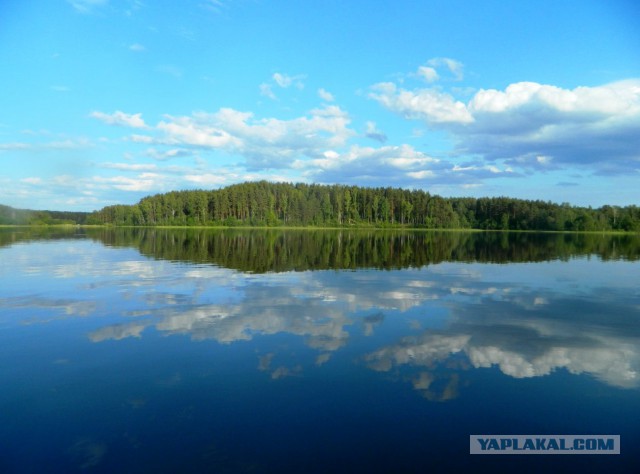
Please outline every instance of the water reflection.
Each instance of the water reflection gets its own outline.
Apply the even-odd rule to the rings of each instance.
[[[586,373],[610,385],[620,387],[638,387],[640,380],[640,331],[638,327],[637,302],[620,302],[621,293],[611,289],[610,298],[587,302],[548,294],[544,305],[523,305],[521,300],[532,300],[525,294],[512,293],[508,299],[483,301],[482,306],[459,304],[452,308],[450,322],[444,330],[426,331],[419,335],[406,337],[397,342],[367,354],[364,358],[373,370],[386,371],[406,365],[416,367],[435,367],[461,355],[475,368],[498,367],[503,374],[516,378],[540,377],[562,368],[573,374]],[[418,385],[423,389],[424,380]]]
[[[4,383],[0,398],[0,441],[4,448],[0,472],[44,472],[54,464],[62,472],[200,472],[253,470],[263,472],[427,472],[435,466],[457,465],[451,472],[469,472],[468,435],[476,432],[527,433],[620,433],[630,453],[640,437],[637,427],[640,356],[640,268],[637,259],[638,238],[592,236],[336,232],[285,232],[127,231],[87,233],[81,230],[52,240],[44,232],[7,240],[0,252],[0,373]],[[272,248],[257,252],[266,241]],[[507,470],[522,473],[520,464]]]
[[[393,269],[424,266],[444,262],[474,262],[493,263],[536,262],[570,258],[578,256],[594,255],[604,260],[638,260],[640,256],[640,239],[638,235],[525,233],[509,232],[423,232],[344,230],[327,231],[291,230],[229,230],[195,229],[118,228],[114,229],[76,228],[51,231],[27,228],[22,230],[0,229],[0,247],[25,242],[46,240],[90,238],[111,247],[131,247],[150,258],[201,264],[205,263],[252,273],[333,269],[353,269],[364,268]]]
[[[390,319],[409,314],[418,325],[407,325],[407,332],[416,332],[416,328],[430,324],[429,315],[438,309],[447,311],[447,319],[444,328],[433,328],[403,337],[363,356],[368,366],[376,371],[388,371],[406,366],[419,369],[439,367],[439,375],[423,371],[413,376],[413,386],[429,399],[450,399],[457,393],[459,369],[498,367],[503,374],[516,378],[537,377],[562,369],[574,374],[588,374],[609,385],[628,388],[638,386],[640,365],[640,327],[638,323],[638,294],[621,287],[602,286],[608,278],[599,262],[581,262],[598,269],[600,276],[586,281],[578,275],[557,282],[539,281],[536,275],[527,275],[522,265],[501,268],[501,281],[492,280],[479,265],[470,272],[457,266],[447,269],[408,270],[385,273],[342,273],[325,272],[285,275],[245,280],[241,293],[225,303],[201,304],[196,300],[208,290],[202,287],[191,296],[165,294],[159,309],[149,309],[150,318],[143,322],[107,326],[89,334],[92,341],[140,336],[145,325],[167,334],[186,334],[195,340],[211,339],[224,344],[282,333],[303,337],[307,346],[319,351],[316,364],[324,364],[332,353],[347,345],[357,325],[364,337],[374,335],[374,328],[394,324]],[[260,359],[259,370],[270,371],[274,379],[298,374],[303,370],[300,365],[271,367],[274,354],[270,353]],[[442,378],[443,371],[449,371],[445,386],[434,392],[435,382]],[[583,286],[576,290],[576,281]]]
[[[257,369],[277,379],[303,375],[306,366],[324,367],[335,354],[353,344],[365,366],[376,371],[396,374],[429,400],[452,400],[464,384],[466,370],[495,367],[511,378],[537,378],[560,370],[592,377],[612,387],[633,388],[640,386],[640,293],[636,285],[640,271],[635,263],[613,259],[636,260],[639,238],[630,236],[473,233],[304,232],[120,230],[73,231],[73,239],[49,240],[45,233],[26,231],[21,237],[3,238],[14,250],[4,256],[13,260],[1,275],[8,285],[0,298],[0,308],[23,324],[46,323],[72,317],[97,318],[86,336],[95,343],[145,338],[149,335],[181,336],[228,345],[282,334],[301,339],[315,353],[311,361],[291,357],[281,360],[277,349],[258,354]],[[29,281],[10,294],[9,271]],[[507,265],[489,265],[485,262],[511,262]],[[29,246],[14,246],[18,242],[30,241]],[[49,291],[32,290],[40,284]],[[106,245],[96,246],[87,236]],[[12,324],[5,316],[3,325]],[[385,268],[384,272],[366,268]]]

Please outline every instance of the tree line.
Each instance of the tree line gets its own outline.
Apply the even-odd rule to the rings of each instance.
[[[435,229],[455,229],[574,231],[640,231],[640,208],[634,205],[626,206],[579,207],[539,200],[527,200],[504,197],[484,198],[444,198],[425,191],[385,187],[372,188],[360,186],[276,183],[262,181],[237,184],[216,190],[200,190],[176,191],[145,197],[138,204],[109,206],[88,215],[87,224],[146,226],[172,225],[176,226],[306,226],[329,227],[362,226],[381,227],[405,227]]]
[[[42,211],[23,209],[18,209],[3,205],[0,205],[0,225],[61,225],[84,224],[89,213],[83,212],[49,211]]]

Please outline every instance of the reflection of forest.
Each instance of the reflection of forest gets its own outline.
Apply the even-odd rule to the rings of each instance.
[[[640,255],[640,235],[523,233],[505,232],[370,231],[344,230],[240,230],[129,228],[72,229],[49,232],[44,229],[25,229],[19,230],[3,229],[0,233],[0,247],[30,240],[89,238],[109,246],[137,248],[143,255],[153,258],[196,263],[208,263],[237,270],[255,272],[305,270],[370,268],[387,269],[422,266],[442,262],[487,262],[496,263],[544,261],[582,256],[594,255],[606,260],[620,259],[637,260]]]

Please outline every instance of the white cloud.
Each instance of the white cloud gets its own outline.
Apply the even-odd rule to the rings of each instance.
[[[288,88],[293,85],[295,87],[299,89],[303,89],[305,84],[301,81],[306,77],[303,75],[290,76],[286,74],[276,72],[272,76],[273,81],[281,88]]]
[[[397,88],[395,84],[387,82],[374,85],[369,97],[377,101],[386,108],[403,116],[408,119],[421,119],[430,124],[445,124],[450,123],[465,124],[475,121],[464,103],[457,101],[450,95],[435,89],[420,89],[412,91]]]
[[[288,168],[294,159],[317,158],[327,149],[343,146],[354,133],[348,126],[350,122],[349,116],[337,106],[330,105],[317,109],[311,110],[308,115],[288,120],[282,120],[274,118],[256,119],[252,113],[225,108],[213,113],[198,112],[190,116],[168,117],[156,126],[156,131],[160,132],[160,136],[156,138],[134,135],[131,140],[139,142],[154,143],[174,146],[178,145],[217,149],[244,155],[248,168],[253,169]]]
[[[278,86],[285,88],[289,87],[293,81],[291,77],[287,76],[286,74],[274,73],[272,77]]]
[[[595,87],[579,87],[571,90],[529,82],[509,85],[504,91],[490,90],[481,90],[470,100],[468,108],[475,118],[474,124],[462,133],[458,132],[461,150],[482,155],[490,159],[506,159],[514,165],[528,166],[537,168],[553,166],[559,167],[569,165],[590,165],[613,172],[625,172],[638,167],[640,157],[640,80],[628,80]]]
[[[511,84],[503,91],[492,89],[478,91],[469,104],[469,108],[474,114],[485,113],[498,113],[520,109],[533,104],[550,110],[567,113],[592,113],[600,115],[635,116],[640,112],[640,81],[622,81],[603,86],[595,87],[578,87],[572,90],[564,89],[555,86],[540,84],[533,82],[522,82]]]
[[[134,43],[129,46],[129,50],[136,52],[142,52],[146,51],[146,47],[143,45],[138,43]]]
[[[457,153],[478,156],[485,160],[504,160],[505,164],[525,168],[543,169],[588,165],[604,173],[624,173],[637,169],[640,161],[640,78],[591,87],[563,88],[531,82],[522,82],[509,85],[503,90],[479,90],[466,104],[437,88],[407,90],[399,88],[393,83],[381,83],[373,86],[369,96],[391,111],[411,120],[423,120],[428,126],[449,131],[457,141]],[[454,63],[450,70],[457,71]]]
[[[318,91],[318,96],[323,100],[327,102],[332,102],[335,100],[333,95],[329,92],[324,89],[325,88],[320,88]]]
[[[157,129],[165,134],[165,138],[161,140],[162,143],[173,144],[182,144],[203,147],[217,148],[228,147],[233,147],[237,142],[229,133],[216,126],[205,123],[205,121],[191,118],[192,117],[168,117],[168,121],[162,121],[157,125]]]
[[[456,60],[448,58],[433,58],[428,61],[427,64],[432,67],[445,67],[451,72],[454,77],[454,80],[458,81],[462,80],[464,76],[463,71],[464,68],[462,63]]]
[[[339,151],[330,148],[315,159],[296,159],[290,166],[294,169],[300,171],[307,180],[324,183],[350,183],[373,186],[385,186],[391,184],[406,185],[410,183],[415,186],[418,181],[428,180],[430,186],[442,183],[465,185],[477,182],[481,179],[519,176],[507,166],[500,166],[478,162],[458,164],[432,157],[408,145],[374,147],[352,146],[347,150]]]
[[[429,83],[437,81],[439,78],[437,71],[433,67],[425,66],[419,66],[417,74]]]
[[[304,87],[303,79],[306,77],[303,75],[299,75],[291,76],[283,73],[275,72],[271,78],[272,83],[263,83],[259,85],[260,95],[269,98],[273,100],[277,100],[277,97],[273,90],[274,87],[278,87],[283,89],[287,89],[293,86],[297,89],[302,90]]]
[[[310,160],[296,160],[293,164],[294,168],[302,170],[305,175],[321,182],[343,182],[355,178],[368,180],[374,183],[382,183],[401,179],[409,172],[424,172],[426,168],[430,168],[435,165],[439,167],[439,160],[429,156],[407,145],[400,146],[385,146],[380,148],[353,146],[346,152],[340,153],[333,150],[328,150],[320,157]],[[424,177],[431,174],[425,172],[422,176]]]
[[[135,128],[148,128],[141,116],[141,113],[135,114],[127,114],[121,111],[117,111],[111,114],[107,114],[99,111],[92,111],[89,117],[95,118],[109,125],[123,126]]]

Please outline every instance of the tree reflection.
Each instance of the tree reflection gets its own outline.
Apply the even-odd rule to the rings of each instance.
[[[456,232],[420,231],[415,232],[339,230],[244,230],[121,228],[113,229],[102,228],[98,229],[74,229],[50,231],[44,229],[0,230],[0,246],[33,240],[90,238],[108,246],[137,248],[143,255],[156,259],[214,265],[254,273],[357,268],[394,269],[423,266],[444,262],[470,262],[493,263],[532,262],[556,260],[567,260],[574,257],[594,255],[604,260],[637,260],[640,255],[640,235],[491,232]]]

